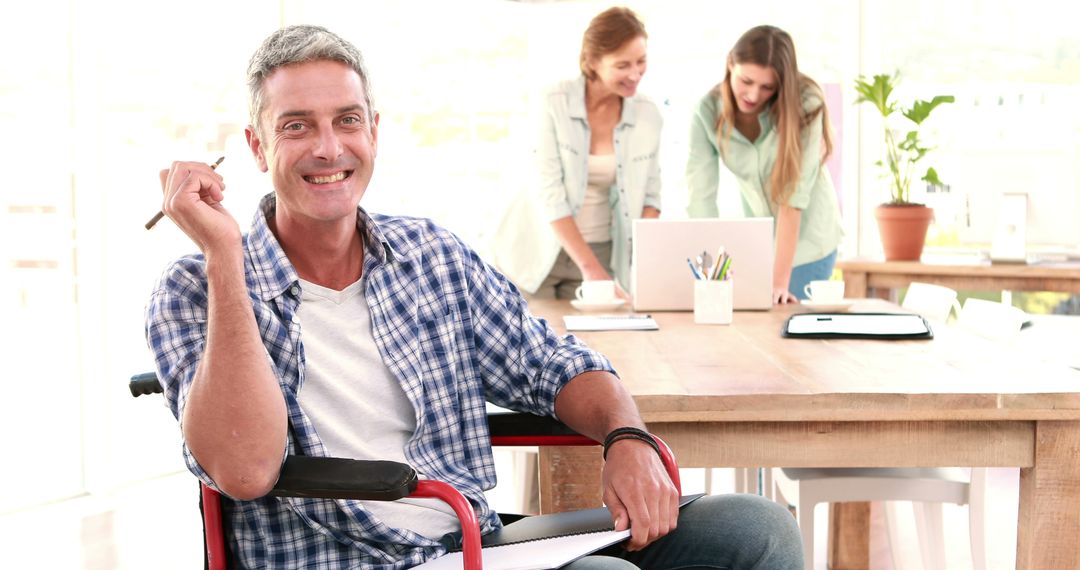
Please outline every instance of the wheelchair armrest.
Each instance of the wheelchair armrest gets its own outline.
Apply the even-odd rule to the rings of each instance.
[[[269,494],[273,496],[392,501],[408,496],[434,498],[446,502],[454,511],[462,526],[465,568],[482,568],[480,532],[475,513],[470,503],[456,488],[444,482],[429,480],[419,481],[415,470],[410,466],[397,462],[302,456],[287,456],[278,482]],[[220,520],[220,509],[214,512],[214,520]],[[223,552],[225,547],[222,541],[217,547]],[[219,532],[214,536],[224,536]]]
[[[271,496],[393,501],[410,495],[417,488],[418,478],[414,469],[406,464],[388,461],[359,460],[327,457],[288,456],[282,468],[278,482],[270,493]]]
[[[146,372],[132,376],[129,383],[129,388],[133,397],[164,392],[155,372]]]
[[[578,436],[578,433],[551,417],[516,412],[514,413],[489,413],[487,417],[490,432],[493,437],[510,436]]]
[[[576,432],[553,418],[525,413],[515,412],[511,413],[489,413],[487,416],[492,446],[591,446],[600,443]]]
[[[489,413],[487,417],[493,446],[577,446],[600,445],[600,443],[576,432],[564,424],[550,417],[516,412],[512,413]],[[681,481],[678,465],[668,445],[656,435],[652,435],[659,446],[660,458],[670,478],[680,495],[682,494]]]

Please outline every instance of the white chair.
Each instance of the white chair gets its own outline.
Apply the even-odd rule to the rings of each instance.
[[[1012,341],[1021,330],[1027,315],[1024,311],[1014,306],[997,302],[973,298],[969,298],[965,301],[962,309],[959,313],[957,322],[960,327],[986,338],[997,341]]]
[[[969,476],[963,468],[826,468],[779,468],[772,471],[776,502],[795,505],[803,542],[806,570],[813,570],[814,554],[814,508],[819,503],[862,501],[912,501],[915,508],[917,530],[923,569],[945,569],[945,560],[942,503],[967,504],[969,509],[970,546],[974,570],[986,570],[985,518],[985,487],[986,469],[980,468],[972,469]],[[886,502],[886,517],[894,567],[899,570],[902,562],[898,555],[903,548],[898,531],[896,504]]]
[[[859,501],[885,501],[886,517],[895,569],[902,563],[898,556],[902,548],[898,533],[896,501],[913,501],[923,569],[945,568],[942,503],[968,504],[971,555],[974,570],[984,570],[986,566],[985,519],[985,468],[970,469],[970,476],[960,468],[780,468],[764,471],[762,494],[779,502],[796,506],[803,538],[806,570],[812,570],[814,558],[814,507],[820,503]],[[909,285],[901,306],[943,326],[955,311],[958,326],[995,340],[1006,340],[1019,331],[1024,315],[1019,309],[988,301],[968,299],[962,308],[957,299],[957,292],[951,288],[915,281]],[[741,492],[755,492],[759,485],[753,469],[738,472],[737,488]]]
[[[764,489],[766,496],[795,505],[803,538],[807,570],[812,569],[814,554],[814,507],[819,503],[858,501],[886,501],[886,516],[895,567],[899,568],[901,562],[897,555],[901,550],[895,501],[910,501],[914,503],[923,568],[945,568],[941,503],[968,504],[972,557],[975,570],[983,570],[986,566],[984,522],[984,497],[985,469],[972,469],[970,479],[965,471],[957,468],[867,468],[855,469],[833,468],[786,468],[767,471]],[[962,312],[955,290],[943,286],[913,281],[908,288],[901,306],[938,324],[945,324],[955,310],[959,320]],[[982,320],[968,317],[967,322],[973,326]]]
[[[901,306],[939,324],[945,324],[954,311],[959,316],[961,307],[957,300],[958,293],[952,288],[920,282],[912,282],[907,289]],[[773,490],[771,482],[772,474],[770,470],[762,470],[751,468],[737,468],[735,472],[735,492],[761,494],[771,499]],[[707,480],[711,480],[711,475],[707,473]]]
[[[945,324],[954,310],[958,317],[962,309],[957,301],[957,292],[949,287],[919,282],[912,282],[908,287],[901,305],[903,308],[921,315],[929,320]]]

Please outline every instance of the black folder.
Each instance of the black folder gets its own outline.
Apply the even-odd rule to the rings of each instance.
[[[853,338],[891,340],[933,339],[933,332],[928,322],[921,315],[897,313],[803,313],[793,315],[787,319],[782,330],[782,336],[790,338]]]

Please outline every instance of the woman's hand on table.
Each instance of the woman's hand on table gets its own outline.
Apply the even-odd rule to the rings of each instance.
[[[798,304],[799,300],[786,288],[774,287],[772,296],[774,305],[791,304]]]

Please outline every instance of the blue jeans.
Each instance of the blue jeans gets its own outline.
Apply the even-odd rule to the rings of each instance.
[[[804,291],[805,286],[811,281],[816,280],[828,280],[831,276],[833,272],[837,255],[837,251],[835,250],[822,259],[794,267],[792,270],[789,282],[789,292],[797,298],[804,301],[808,298]]]
[[[652,570],[717,569],[740,570],[802,570],[803,555],[799,530],[794,516],[780,505],[756,495],[741,494],[704,496],[680,510],[677,529],[640,551],[627,553],[620,545],[612,546],[567,565],[567,570],[613,570],[643,568]]]

